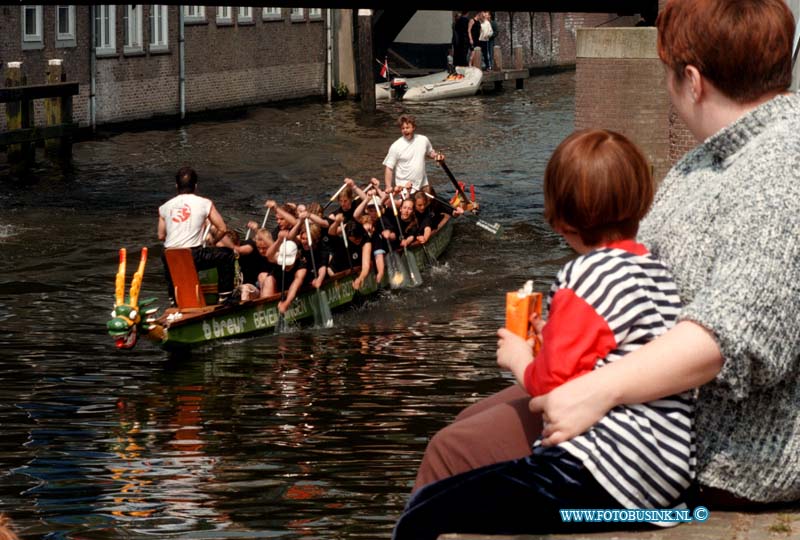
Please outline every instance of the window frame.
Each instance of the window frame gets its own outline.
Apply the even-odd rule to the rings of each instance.
[[[215,19],[217,26],[228,26],[233,25],[233,19],[232,6],[217,6],[216,18]],[[224,10],[228,10],[227,12],[227,16],[223,14]]]
[[[150,6],[149,21],[150,35],[148,45],[151,52],[165,51],[169,50],[169,5],[162,5],[154,4]],[[163,34],[163,39],[157,42],[155,38],[159,29]]]
[[[55,25],[56,47],[76,46],[76,11],[74,5],[55,5]],[[67,8],[68,24],[68,33],[61,33],[60,28],[62,8]]]
[[[322,20],[323,18],[322,8],[309,8],[308,11],[309,20],[313,20],[315,21]]]
[[[206,17],[205,6],[199,5],[183,5],[184,15],[184,22],[206,22]],[[196,9],[196,13],[189,13],[194,8]]]
[[[109,56],[116,55],[116,12],[117,4],[112,5],[99,5],[95,6],[95,20],[93,21],[95,25],[95,56]],[[104,37],[108,38],[103,42],[103,20],[108,20],[109,34]],[[103,11],[105,7],[106,17],[103,17]]]
[[[125,42],[123,44],[123,53],[140,53],[144,51],[144,36],[143,5],[131,5],[127,4],[123,6],[123,25]],[[134,29],[138,39],[138,43],[133,44],[129,44],[131,32],[131,19],[130,15],[133,11],[137,13],[137,26],[139,27]]]
[[[24,49],[37,48],[43,48],[44,44],[43,13],[43,9],[42,5],[20,5],[21,13],[20,19],[21,25],[21,40]],[[33,19],[35,26],[35,33],[31,34],[27,34],[28,10],[33,10]]]
[[[283,11],[281,7],[262,7],[262,20],[269,21],[276,21],[283,20]],[[278,10],[276,11],[270,11],[272,10]]]
[[[290,20],[293,22],[305,22],[305,9],[301,7],[291,7],[290,10]]]
[[[253,7],[249,6],[236,6],[237,13],[236,11],[237,24],[253,24],[254,22],[253,11]],[[249,10],[249,15],[242,15],[242,9]]]

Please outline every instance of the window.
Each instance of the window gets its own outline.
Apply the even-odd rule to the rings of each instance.
[[[116,5],[100,5],[96,6],[95,17],[95,40],[96,54],[101,55],[107,55],[116,53],[115,32],[116,34],[115,25]]]
[[[238,14],[237,18],[238,22],[242,23],[253,22],[253,17],[252,13],[253,7],[238,7]]]
[[[150,12],[150,50],[168,49],[168,6],[164,5],[152,5]]]
[[[322,17],[322,9],[320,8],[309,8],[309,18],[312,19],[321,19]]]
[[[184,6],[184,15],[186,20],[193,21],[205,21],[205,6]]]
[[[264,7],[262,15],[263,19],[268,20],[280,20],[282,17],[282,11],[280,7]]]
[[[142,9],[142,5],[126,5],[124,8],[124,52],[137,52],[143,50],[143,36]]]
[[[291,8],[290,15],[291,20],[294,21],[300,21],[304,20],[304,8]]]
[[[224,25],[228,24],[232,24],[231,6],[217,6],[217,15],[216,19],[218,24],[222,24]]]
[[[40,43],[43,41],[42,30],[42,6],[22,6],[22,17],[23,39],[23,43]]]
[[[56,7],[56,37],[57,41],[75,41],[75,6],[64,6],[60,5]]]

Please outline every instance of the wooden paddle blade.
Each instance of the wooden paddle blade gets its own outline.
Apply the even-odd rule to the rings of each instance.
[[[396,252],[390,252],[386,254],[387,272],[390,289],[396,289],[410,286],[411,285],[407,270],[398,259]]]
[[[499,223],[495,223],[491,224],[485,221],[479,219],[475,221],[475,225],[495,235],[499,234],[501,232],[502,228]]]
[[[406,262],[408,266],[409,274],[411,282],[414,287],[421,285],[423,282],[421,274],[417,264],[415,256],[405,251]]]
[[[285,333],[289,330],[289,325],[285,314],[279,313],[278,319],[276,323],[274,333],[279,334]]]
[[[331,311],[326,295],[317,288],[316,296],[318,309],[320,314],[320,326],[326,328],[332,328],[334,325],[333,317]]]
[[[428,263],[432,268],[438,265],[438,261],[430,252],[424,244],[422,247],[427,261]]]

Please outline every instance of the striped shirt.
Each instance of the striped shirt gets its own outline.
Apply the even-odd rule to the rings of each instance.
[[[628,240],[614,243],[581,256],[566,265],[559,273],[549,295],[550,308],[549,319],[543,330],[543,348],[525,374],[526,389],[533,395],[545,393],[571,379],[612,362],[664,333],[675,324],[681,305],[670,271],[640,244]],[[695,455],[692,393],[685,393],[646,403],[616,407],[586,432],[560,445],[572,455],[579,459],[603,488],[626,508],[668,508],[681,503],[684,494],[694,477]]]

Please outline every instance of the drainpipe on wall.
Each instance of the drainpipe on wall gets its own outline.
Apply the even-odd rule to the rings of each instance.
[[[326,11],[326,23],[327,39],[326,62],[327,101],[332,102],[332,50],[333,46],[332,25],[332,9],[328,8]]]
[[[93,133],[96,129],[96,43],[95,28],[96,6],[92,5],[90,9],[90,50],[90,84],[89,107],[90,124]]]
[[[182,5],[178,5],[179,14],[178,18],[179,22],[179,90],[180,112],[180,119],[184,120],[186,115],[185,76],[185,46],[184,23],[184,10]]]

